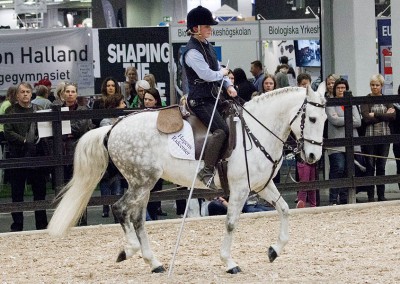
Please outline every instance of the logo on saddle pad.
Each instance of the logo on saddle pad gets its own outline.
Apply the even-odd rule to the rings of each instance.
[[[168,134],[168,146],[170,154],[176,158],[181,159],[191,160],[195,160],[195,152],[194,137],[191,125],[187,121],[183,121],[183,128],[179,131],[174,133]]]

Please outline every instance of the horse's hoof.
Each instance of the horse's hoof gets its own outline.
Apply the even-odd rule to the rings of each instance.
[[[162,265],[152,270],[152,273],[162,273],[166,271],[164,267]]]
[[[227,271],[227,273],[234,274],[240,273],[241,271],[240,267],[238,266],[235,267]]]
[[[275,250],[273,249],[275,248],[269,247],[268,252],[269,261],[272,262],[275,260],[278,256]]]
[[[126,260],[127,259],[125,251],[121,251],[119,254],[117,259],[116,262],[121,262]]]

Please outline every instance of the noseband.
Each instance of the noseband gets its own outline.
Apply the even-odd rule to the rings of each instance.
[[[304,152],[304,143],[306,142],[310,143],[314,145],[322,146],[324,142],[320,141],[316,141],[312,139],[305,138],[303,134],[304,130],[306,113],[306,108],[307,104],[309,104],[313,106],[321,108],[325,108],[325,104],[322,104],[308,101],[307,98],[306,98],[296,114],[290,122],[290,127],[293,123],[299,116],[301,113],[301,117],[300,130],[301,128],[300,136],[298,139],[296,136],[296,143],[297,145],[295,149],[292,151],[296,154],[300,152]]]

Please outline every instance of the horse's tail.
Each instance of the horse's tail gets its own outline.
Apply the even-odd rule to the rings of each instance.
[[[76,146],[75,150],[73,168],[73,177],[64,187],[56,198],[61,200],[56,209],[48,226],[48,230],[50,235],[60,236],[65,234],[69,228],[75,225],[85,209],[91,197],[94,190],[107,169],[109,158],[107,149],[104,144],[104,139],[112,126],[106,126],[89,131],[80,139]]]

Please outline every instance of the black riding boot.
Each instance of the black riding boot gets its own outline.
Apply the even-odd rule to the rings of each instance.
[[[198,178],[209,188],[216,190],[219,189],[215,186],[214,179],[214,169],[220,155],[220,151],[225,141],[226,137],[225,133],[221,129],[217,129],[210,137],[208,137],[204,155],[204,161],[205,165],[203,169],[197,174]]]

